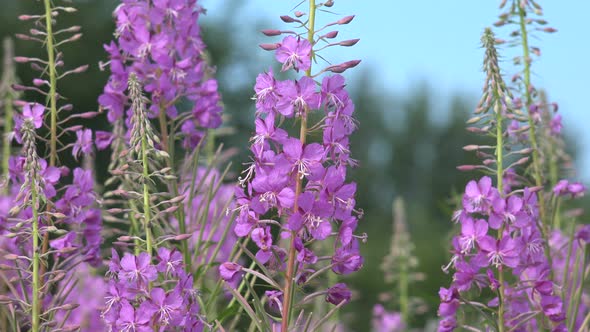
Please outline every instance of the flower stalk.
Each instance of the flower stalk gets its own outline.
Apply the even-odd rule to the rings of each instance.
[[[524,8],[519,4],[518,6],[520,31],[522,43],[524,70],[523,68],[524,80],[524,87],[525,101],[524,105],[526,114],[528,114],[529,134],[529,138],[532,150],[533,177],[535,182],[535,186],[539,187],[543,186],[543,174],[539,152],[539,146],[537,140],[536,125],[530,108],[533,103],[531,92],[531,67],[530,51],[528,43],[528,35],[526,27],[526,13]],[[544,233],[546,234],[549,227],[547,223],[545,202],[543,192],[544,194],[544,190],[538,191],[539,213],[541,221],[541,224],[545,229]]]
[[[285,284],[283,291],[283,312],[281,325],[282,327],[282,331],[288,331],[288,329],[291,313],[291,309],[293,302],[294,281],[295,273],[295,266],[296,250],[295,246],[296,232],[292,230],[290,239],[291,239],[287,264],[287,270]],[[314,0],[309,0],[309,10],[308,31],[307,40],[312,46],[314,43],[316,5]],[[307,108],[302,113],[300,127],[300,141],[303,147],[306,143],[307,131]],[[303,177],[297,175],[296,182],[296,187],[293,210],[297,212],[299,203],[297,202],[302,191],[302,183]],[[312,63],[306,71],[305,74],[307,77],[311,77]],[[314,59],[313,50],[312,49],[311,58]]]
[[[49,166],[56,166],[57,156],[57,97],[56,93],[57,85],[57,78],[55,56],[52,15],[53,9],[51,4],[51,0],[44,0],[46,33],[47,33],[46,40],[46,49],[48,58],[47,63],[49,79],[49,92],[48,96],[49,100],[50,122],[50,143]]]
[[[41,186],[38,173],[40,169],[36,150],[34,126],[30,119],[26,119],[22,126],[21,131],[23,139],[23,150],[25,157],[25,162],[26,180],[21,189],[21,193],[29,192],[30,198],[25,194],[24,203],[29,205],[32,211],[31,227],[32,247],[32,291],[31,298],[32,296],[31,317],[31,327],[33,332],[38,332],[40,327],[41,304],[40,299],[41,292],[40,269],[41,264],[39,239],[41,235],[39,231],[39,217]]]

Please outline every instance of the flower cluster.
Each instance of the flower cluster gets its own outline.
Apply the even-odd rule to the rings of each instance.
[[[439,314],[442,318],[438,330],[451,331],[457,326],[454,317],[460,303],[461,295],[473,289],[481,291],[486,288],[499,293],[503,299],[505,308],[503,313],[507,327],[534,327],[536,320],[530,318],[540,313],[556,324],[565,320],[565,308],[560,297],[554,291],[554,284],[550,277],[551,267],[546,255],[543,238],[539,226],[538,206],[536,193],[525,187],[523,194],[513,193],[508,197],[504,197],[492,184],[491,178],[485,176],[478,181],[471,181],[467,184],[463,198],[462,209],[455,213],[456,219],[461,224],[461,234],[453,238],[453,251],[452,266],[454,267],[453,282],[449,289],[441,288]],[[516,279],[514,284],[508,283],[506,272],[512,273]],[[498,306],[499,298],[494,298],[487,304],[494,307]],[[490,234],[493,230],[500,230],[497,237]]]
[[[111,276],[106,294],[106,304],[102,314],[106,323],[112,330],[121,331],[198,331],[203,329],[203,322],[199,313],[198,293],[193,287],[193,277],[185,272],[181,252],[161,247],[154,261],[149,254],[142,252],[137,256],[127,253],[120,259],[117,253],[114,249],[108,271]]]
[[[363,263],[358,246],[358,236],[354,234],[361,212],[355,208],[356,183],[346,181],[348,167],[356,165],[356,161],[351,158],[349,137],[358,127],[353,117],[354,105],[346,90],[344,77],[338,74],[324,76],[320,84],[311,73],[312,59],[315,43],[336,37],[335,32],[320,36],[315,34],[314,25],[316,6],[311,0],[308,38],[277,30],[263,30],[264,35],[273,36],[287,34],[280,43],[260,45],[264,50],[274,50],[276,59],[281,63],[283,72],[292,69],[296,72],[304,71],[306,75],[294,80],[278,80],[272,70],[258,75],[255,86],[256,114],[256,131],[252,139],[251,149],[253,161],[240,180],[241,185],[247,189],[237,188],[237,216],[234,229],[235,234],[240,237],[249,237],[257,246],[256,261],[271,270],[286,271],[286,285],[281,290],[283,297],[282,313],[284,330],[288,321],[292,280],[303,286],[318,269],[319,256],[327,254],[315,252],[316,243],[333,239],[334,251],[331,255],[331,262],[324,270],[330,268],[337,274],[347,274],[359,270]],[[293,137],[278,125],[289,118],[301,123],[299,137]],[[356,65],[361,61],[350,61],[342,64],[327,67],[322,72],[340,73]],[[318,142],[308,142],[308,137],[314,131],[321,131],[322,140]],[[278,234],[271,228],[277,228],[280,238],[288,239],[289,246],[285,248],[273,234]],[[354,17],[349,16],[327,25],[348,24]],[[298,19],[282,15],[283,22],[305,24]],[[330,296],[329,290],[327,300],[335,304],[342,304],[338,296]],[[351,40],[330,45],[353,45],[359,40]],[[306,15],[297,11],[298,17]],[[315,123],[310,121],[322,118]]]
[[[117,40],[104,47],[109,54],[111,75],[99,100],[100,105],[108,110],[108,118],[112,123],[123,116],[128,97],[125,93],[129,75],[135,73],[150,95],[149,117],[168,117],[180,123],[182,131],[185,136],[184,144],[186,148],[194,148],[205,135],[199,128],[215,128],[221,125],[221,108],[219,104],[220,99],[216,80],[210,77],[211,71],[204,59],[205,46],[201,38],[198,20],[203,11],[197,4],[196,0],[167,1],[147,0],[124,0],[115,11]],[[189,116],[182,116],[176,106],[178,102],[185,99],[191,102],[193,106]],[[129,113],[127,119],[132,118]]]
[[[256,131],[251,148],[254,160],[242,182],[247,188],[245,195],[238,188],[238,207],[239,213],[234,230],[237,235],[242,237],[250,235],[259,248],[256,256],[263,263],[267,263],[273,255],[273,251],[281,252],[273,240],[271,233],[272,221],[265,220],[263,216],[275,209],[277,217],[282,217],[288,222],[280,224],[283,236],[290,236],[288,232],[293,232],[297,246],[298,259],[302,267],[314,264],[318,259],[309,247],[312,241],[321,241],[333,236],[337,237],[336,251],[332,258],[334,273],[345,274],[358,270],[363,263],[358,251],[357,239],[352,235],[356,228],[358,215],[355,204],[356,183],[346,183],[346,168],[355,162],[350,157],[348,136],[357,128],[352,116],[354,106],[345,89],[344,78],[340,75],[327,76],[323,80],[319,92],[313,79],[305,76],[297,80],[277,81],[271,72],[258,75],[255,89],[258,109],[256,123]],[[323,130],[323,143],[307,143],[300,139],[291,137],[283,129],[276,127],[280,117],[303,117],[318,111],[324,111],[324,120],[315,126]],[[304,70],[309,69],[309,47],[305,48],[306,41],[286,37],[276,53],[293,51],[285,61],[300,61],[291,66]],[[339,225],[339,232],[334,231]]]

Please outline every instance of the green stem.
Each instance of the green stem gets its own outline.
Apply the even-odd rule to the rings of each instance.
[[[147,140],[145,136],[145,130],[142,134],[141,141],[142,160],[143,168],[143,174],[142,178],[143,182],[143,212],[146,241],[146,248],[147,252],[151,257],[152,253],[152,241],[150,227],[151,217],[150,212],[149,191],[148,184],[149,172],[149,168],[147,152]]]
[[[579,310],[580,300],[581,302],[582,293],[584,289],[586,277],[585,273],[586,269],[586,265],[588,254],[588,250],[585,244],[584,247],[579,249],[583,251],[583,259],[580,266],[575,267],[574,274],[577,276],[580,272],[581,274],[580,286],[576,290],[575,294],[572,294],[573,300],[573,305],[571,305],[571,314],[567,317],[570,317],[569,331],[573,331]],[[582,271],[578,270],[581,266]]]
[[[570,227],[570,231],[568,245],[568,249],[565,262],[565,267],[563,272],[562,281],[562,297],[563,303],[567,303],[567,296],[569,284],[569,273],[571,272],[569,268],[569,264],[573,250],[575,230],[575,223],[572,219]]]
[[[496,100],[495,110],[496,116],[496,161],[497,169],[496,173],[497,177],[497,188],[499,193],[503,196],[503,123],[502,108],[499,103],[499,100]],[[498,319],[498,324],[499,332],[503,332],[505,327],[504,320],[504,276],[502,266],[498,267],[499,281],[499,296]],[[501,239],[503,231],[503,226],[498,231],[498,239]],[[495,98],[498,98],[497,94]]]
[[[140,242],[138,238],[139,234],[139,228],[137,220],[134,215],[133,211],[138,211],[136,206],[135,201],[131,200],[129,202],[131,208],[131,212],[129,215],[129,217],[131,225],[131,232],[130,232],[132,236],[136,237],[134,240],[134,252],[136,256],[139,256],[140,252]]]
[[[49,166],[54,167],[57,162],[57,80],[57,76],[55,58],[55,52],[52,22],[52,14],[53,10],[51,0],[44,0],[46,32],[47,34],[46,41],[46,50],[48,58],[47,63],[49,74],[50,91],[48,96],[49,100],[50,116],[50,143]],[[47,252],[49,248],[49,234],[47,231],[43,237],[41,249],[41,254],[44,256]],[[40,273],[42,276],[45,272],[45,268],[42,264]]]
[[[168,154],[169,158],[167,158],[167,165],[171,168],[173,172],[175,171],[174,160],[174,146],[175,142],[173,132],[171,136],[168,131],[168,121],[164,105],[160,105],[159,119],[160,125],[160,131],[162,138],[162,145]],[[190,254],[187,239],[181,241],[180,248],[182,254],[186,272],[190,273],[192,266],[191,252]],[[184,205],[181,201],[175,214],[179,224],[179,232],[182,234],[186,234],[186,226]],[[171,183],[172,191],[176,197],[180,196],[177,182],[174,179]],[[174,123],[172,122],[172,128],[174,127]]]
[[[531,69],[530,52],[528,42],[528,33],[526,27],[526,11],[519,5],[519,20],[523,51],[525,103],[525,111],[528,116],[529,130],[529,136],[532,150],[533,176],[536,187],[543,187],[543,170],[541,166],[541,161],[539,155],[539,147],[536,134],[536,126],[532,115],[529,109],[533,102],[531,94]],[[546,204],[544,197],[544,190],[538,190],[539,217],[540,219],[539,226],[544,242],[545,255],[550,267],[552,266],[552,260],[549,245],[550,223],[547,219]],[[550,268],[550,279],[553,279],[553,270]]]
[[[50,0],[44,0],[45,12],[45,20],[47,33],[46,44],[46,51],[47,49],[49,76],[50,90],[48,95],[50,107],[50,159],[49,166],[55,166],[57,157],[57,101],[56,94],[57,76],[55,62],[55,53],[53,36],[52,31],[52,8]]]
[[[32,291],[32,307],[31,320],[32,332],[36,332],[39,331],[40,312],[40,291],[39,268],[40,264],[39,245],[38,205],[39,200],[37,188],[32,182],[30,187],[31,193],[32,223],[33,252]],[[35,180],[31,180],[33,183]]]
[[[539,187],[543,186],[543,177],[539,154],[539,148],[536,135],[536,126],[529,108],[532,104],[532,98],[530,89],[531,85],[530,52],[528,44],[528,35],[526,27],[526,14],[524,9],[519,6],[520,28],[523,52],[524,73],[525,105],[527,115],[528,113],[529,131],[529,136],[532,148],[533,170],[533,174],[535,185]],[[542,227],[548,227],[546,217],[546,208],[543,195],[544,191],[539,189],[538,193],[539,211],[541,222]]]
[[[213,161],[215,154],[215,130],[210,128],[207,132],[207,139],[206,148],[207,160],[209,164]]]
[[[292,231],[287,265],[287,269],[285,285],[283,291],[283,308],[281,330],[287,332],[291,315],[291,309],[293,302],[293,298],[296,254],[295,244],[296,232]],[[307,38],[311,45],[314,45],[315,23],[316,5],[314,0],[309,0],[309,15],[308,38]],[[307,130],[307,108],[301,116],[300,136],[300,140],[303,146],[306,142]],[[298,198],[302,190],[302,180],[300,176],[297,176],[296,181],[296,187],[293,211],[298,211]],[[311,77],[311,62],[309,67],[306,71],[306,76]],[[313,60],[314,55],[312,50],[311,56]]]

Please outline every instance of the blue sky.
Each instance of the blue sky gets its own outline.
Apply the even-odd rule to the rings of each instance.
[[[384,89],[402,93],[425,80],[443,98],[458,90],[477,96],[483,83],[483,75],[481,71],[482,51],[479,46],[481,31],[497,20],[499,0],[462,0],[442,1],[438,0],[406,1],[395,0],[371,1],[336,0],[333,10],[342,15],[356,14],[356,19],[349,25],[341,28],[340,36],[345,39],[360,37],[361,41],[355,46],[339,52],[326,52],[326,56],[335,62],[362,58],[363,64],[374,67],[379,76],[374,78]],[[588,25],[584,24],[590,11],[590,1],[563,0],[559,1],[543,1],[545,19],[559,31],[554,34],[536,34],[541,39],[533,39],[530,44],[541,47],[542,57],[533,64],[533,85],[548,90],[549,98],[559,104],[566,128],[574,137],[584,156],[578,166],[580,175],[586,180],[590,180],[590,131],[586,130],[590,119],[590,111],[588,105],[590,67],[587,63],[590,56],[590,45],[587,41]],[[299,1],[283,0],[248,0],[238,20],[253,22],[261,18],[273,25],[267,28],[286,28],[286,24],[278,19],[279,15],[288,14]],[[208,10],[209,19],[214,19],[224,7],[220,0],[205,0],[201,2]],[[512,74],[516,69],[511,66],[509,60],[520,50],[504,48],[500,51],[505,57],[505,72]],[[498,37],[506,37],[511,28],[495,29]],[[321,23],[334,16],[321,13],[319,17]],[[269,42],[268,38],[260,34],[259,42]],[[263,70],[269,64],[260,64]],[[264,52],[256,48],[254,52]]]

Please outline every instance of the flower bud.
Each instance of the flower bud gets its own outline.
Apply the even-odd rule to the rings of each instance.
[[[272,29],[265,29],[260,31],[267,36],[277,36],[281,34],[281,32],[280,30]]]
[[[279,42],[274,44],[261,44],[258,46],[265,50],[270,51],[278,49],[280,46]]]
[[[354,19],[355,15],[350,15],[352,16],[347,16],[337,21],[336,23],[340,25],[348,24],[349,23]]]

